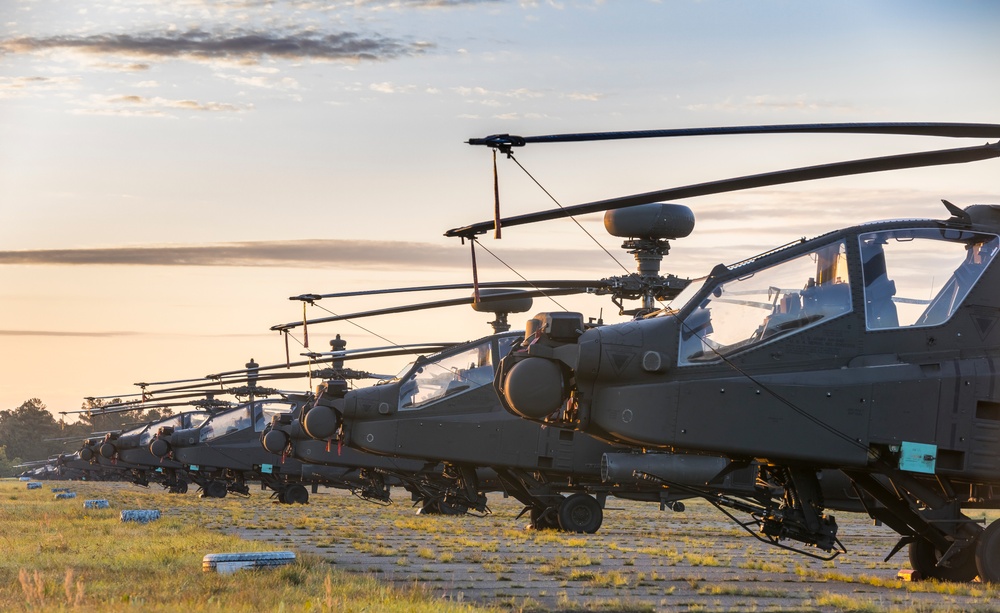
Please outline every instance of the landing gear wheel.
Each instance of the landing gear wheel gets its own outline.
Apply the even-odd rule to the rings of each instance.
[[[188,490],[188,486],[187,482],[183,481],[179,481],[169,488],[168,492],[175,494],[185,494]]]
[[[919,538],[909,545],[908,551],[911,568],[919,572],[924,578],[955,582],[970,582],[980,573],[976,567],[977,547],[969,546],[956,556],[951,558],[949,567],[937,566],[937,563],[943,553],[937,551],[931,542],[924,539]]]
[[[1000,520],[994,520],[979,537],[975,550],[975,560],[980,579],[984,582],[1000,583]]]
[[[441,515],[463,515],[468,511],[468,507],[460,502],[447,498],[439,501],[438,505]]]
[[[417,515],[431,515],[441,513],[434,499],[424,498],[420,501],[420,507],[417,511]]]
[[[202,497],[217,498],[224,498],[227,494],[227,484],[223,481],[214,480],[207,482],[203,488]]]
[[[460,515],[467,512],[468,507],[445,498],[424,499],[421,507],[417,513],[421,515],[430,514],[453,515]]]
[[[563,501],[558,510],[558,519],[560,528],[564,531],[569,532],[594,534],[600,527],[603,520],[603,512],[597,500],[589,495],[582,493],[577,493],[570,496]]]
[[[308,504],[309,495],[308,491],[302,484],[293,484],[285,488],[283,496],[279,496],[279,500],[287,504]]]
[[[537,530],[559,529],[558,514],[556,508],[552,507],[540,508],[536,507],[532,507],[530,511],[530,525],[532,529]]]

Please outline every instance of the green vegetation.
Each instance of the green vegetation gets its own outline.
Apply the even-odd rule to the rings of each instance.
[[[80,449],[82,441],[92,433],[123,429],[132,425],[156,420],[170,414],[166,411],[151,410],[142,412],[82,415],[76,423],[68,423],[61,419],[57,421],[41,400],[33,397],[12,410],[0,410],[0,478],[14,476],[24,469],[13,467],[22,462],[45,460],[54,455],[74,452]],[[87,400],[82,409],[98,409],[104,404],[115,401]]]
[[[0,480],[0,542],[6,554],[0,560],[0,611],[48,610],[155,611],[406,611],[480,611],[472,605],[434,599],[420,586],[400,590],[370,576],[347,574],[333,570],[319,556],[299,555],[295,564],[275,569],[239,572],[229,575],[202,572],[202,557],[208,553],[275,550],[269,543],[246,541],[201,527],[198,522],[187,519],[198,511],[171,512],[159,521],[146,525],[120,522],[117,509],[123,508],[123,499],[115,500],[110,510],[84,510],[82,500],[54,501],[48,489],[26,492],[21,481]],[[185,504],[182,497],[170,497],[171,503]],[[151,498],[143,492],[133,500]]]

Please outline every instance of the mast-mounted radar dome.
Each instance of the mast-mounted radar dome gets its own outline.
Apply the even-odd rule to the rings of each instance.
[[[604,218],[605,229],[612,235],[623,238],[665,239],[669,240],[687,237],[693,230],[695,222],[693,211],[685,205],[666,203],[653,203],[606,211]]]

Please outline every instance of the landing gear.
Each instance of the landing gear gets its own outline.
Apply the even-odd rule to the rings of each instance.
[[[910,565],[912,569],[919,572],[924,578],[955,582],[971,582],[979,573],[976,562],[978,547],[974,546],[968,546],[958,554],[949,560],[950,566],[937,565],[943,554],[935,549],[934,545],[928,540],[920,538],[910,544],[908,549]]]
[[[309,495],[308,491],[302,484],[291,484],[284,489],[278,496],[279,501],[286,504],[308,504]]]
[[[243,481],[241,480],[234,483],[230,483],[227,487],[228,491],[241,496],[248,497],[250,496],[249,486]]]
[[[168,493],[175,494],[185,494],[188,490],[188,482],[179,480],[172,485],[168,488]]]
[[[459,515],[464,514],[468,511],[468,507],[460,503],[446,497],[443,498],[424,499],[421,507],[417,513],[421,515],[433,514],[450,515]]]
[[[560,529],[558,518],[558,512],[556,508],[552,507],[547,507],[543,508],[537,507],[532,507],[530,511],[530,527],[535,530],[539,530]]]
[[[224,498],[227,494],[227,487],[226,482],[218,480],[214,480],[206,483],[203,487],[201,497],[206,498]]]
[[[559,527],[564,531],[568,532],[594,534],[599,529],[603,521],[603,512],[599,502],[590,495],[583,493],[575,493],[566,498],[558,508],[558,519]]]
[[[1000,583],[1000,520],[994,520],[983,532],[978,539],[974,556],[980,579],[984,582]]]

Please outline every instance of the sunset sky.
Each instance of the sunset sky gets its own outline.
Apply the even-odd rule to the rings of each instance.
[[[472,280],[468,247],[442,233],[492,216],[493,184],[491,152],[463,142],[494,133],[528,134],[813,122],[934,121],[1000,123],[1000,4],[991,0],[943,2],[915,0],[601,2],[153,0],[3,0],[0,17],[0,411],[37,396],[54,412],[78,409],[86,396],[133,393],[133,382],[192,377],[241,367],[250,357],[265,365],[284,361],[284,343],[270,326],[302,317],[291,295]],[[940,198],[964,205],[1000,201],[1000,161],[845,178],[687,200],[698,220],[693,236],[674,242],[663,272],[699,277],[717,263],[736,261],[798,238],[872,219],[946,216]],[[970,140],[917,137],[783,135],[739,136],[532,146],[514,151],[518,161],[563,206],[744,174],[861,157],[981,144]],[[589,279],[635,268],[594,214],[580,222],[620,261],[615,263],[575,225],[564,220],[508,229],[500,242],[485,236],[482,244],[524,277]],[[487,317],[465,307],[339,324],[310,329],[313,350],[339,332],[352,347],[475,338],[488,333]],[[551,208],[553,202],[510,160],[499,158],[500,192],[505,216]],[[607,298],[587,296],[535,303],[534,311],[568,308],[620,321]],[[412,300],[398,296],[320,302],[334,312],[358,311]],[[482,280],[510,280],[515,273],[478,251]],[[407,359],[355,366],[395,373]],[[420,302],[457,294],[416,296]]]

